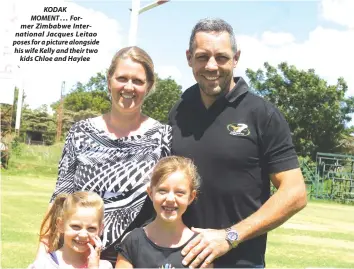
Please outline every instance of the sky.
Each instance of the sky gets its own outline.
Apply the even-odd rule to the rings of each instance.
[[[263,67],[264,62],[276,65],[284,61],[301,69],[315,69],[317,74],[334,85],[339,77],[343,77],[349,86],[348,95],[354,96],[354,75],[351,64],[354,63],[354,20],[351,16],[354,12],[354,0],[284,1],[194,1],[173,0],[139,15],[137,38],[137,45],[147,51],[153,59],[156,71],[161,78],[171,76],[184,90],[196,82],[187,63],[185,52],[188,47],[190,34],[193,27],[200,19],[208,17],[221,18],[230,23],[234,29],[237,41],[241,49],[241,58],[233,74],[245,77],[245,70],[249,68],[256,70]],[[115,52],[129,44],[130,13],[131,1],[104,0],[100,1],[87,0],[69,1],[11,1],[0,1],[0,83],[0,99],[11,98],[5,86],[12,85],[9,81],[24,88],[26,97],[25,102],[32,108],[36,108],[43,104],[50,104],[60,99],[62,82],[66,81],[64,93],[68,93],[77,82],[85,83],[92,76],[107,69]],[[82,18],[79,22],[93,26],[87,31],[98,33],[96,39],[100,41],[99,46],[91,46],[98,49],[98,54],[85,55],[92,59],[88,62],[19,62],[20,54],[14,52],[13,41],[20,39],[13,36],[19,31],[21,24],[31,24],[31,15],[47,15],[49,14],[75,15]],[[44,6],[67,6],[67,13],[44,13]],[[141,7],[153,2],[141,0]]]

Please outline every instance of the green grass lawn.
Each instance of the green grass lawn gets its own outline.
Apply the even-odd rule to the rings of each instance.
[[[62,144],[49,147],[41,146],[24,146],[20,156],[12,156],[10,160],[10,168],[6,171],[2,170],[1,187],[1,268],[26,268],[34,259],[37,247],[39,227],[55,185],[57,170],[57,165],[61,154]],[[279,228],[269,233],[266,257],[267,268],[306,268],[311,267],[354,268],[354,206],[336,204],[329,202],[310,201],[306,208]]]
[[[324,267],[354,268],[354,206],[314,202],[310,202],[305,209],[285,224],[269,234],[266,259],[268,268],[291,268]],[[55,184],[55,177],[32,177],[5,175],[3,173],[1,184],[2,193],[1,198],[1,226],[2,248],[1,263],[3,268],[26,268],[32,261],[36,252],[39,226]]]
[[[51,146],[30,145],[20,144],[17,150],[10,155],[9,165],[9,169],[4,172],[8,175],[18,175],[26,176],[37,177],[38,175],[50,177],[56,177],[58,167],[58,163],[62,153],[63,144],[59,143]]]
[[[40,178],[20,176],[10,176],[2,175],[1,182],[1,237],[2,245],[1,268],[26,268],[32,261],[37,250],[38,234],[41,221],[47,208],[51,193],[54,188],[55,182],[55,178]]]
[[[336,204],[328,203],[310,202],[306,208],[283,225],[270,233],[269,236],[266,259],[267,261],[267,267],[288,267],[299,268],[314,267],[347,268],[354,268],[354,206]]]

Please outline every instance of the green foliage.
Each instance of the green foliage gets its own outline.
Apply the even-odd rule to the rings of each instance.
[[[108,93],[107,81],[105,75],[100,72],[93,76],[92,76],[86,84],[78,82],[70,92],[70,93],[65,96],[64,101],[64,109],[76,112],[86,110],[96,111],[102,114],[108,112],[111,106],[110,100],[107,93]],[[53,110],[57,111],[60,101],[58,101],[51,105]]]
[[[14,130],[15,128],[16,119],[17,111],[17,105],[19,89],[16,86],[14,89],[14,97],[13,104],[0,104],[0,118],[1,126],[0,130],[2,138],[10,133],[10,130]],[[24,105],[24,101],[26,96],[23,93],[22,106],[22,107],[26,107],[26,105]]]
[[[13,109],[11,105],[9,104],[0,104],[0,112],[1,134],[1,138],[6,135],[6,133],[10,132],[11,128],[12,130],[13,120]]]
[[[102,114],[108,112],[111,106],[111,104],[107,94],[107,92],[97,90],[95,91],[80,91],[83,90],[79,88],[65,96],[64,103],[64,109],[77,112],[84,110],[91,110],[100,112]],[[57,111],[59,105],[59,101],[52,105],[53,110]]]
[[[21,156],[21,154],[23,150],[24,146],[20,141],[21,140],[20,137],[16,136],[18,137],[14,137],[10,144],[10,149],[11,155],[15,155],[13,156],[17,157]]]
[[[85,85],[85,89],[88,91],[99,91],[107,93],[108,88],[107,86],[107,82],[106,75],[100,72],[96,74],[96,76],[91,77],[88,83]]]
[[[345,126],[351,119],[350,115],[354,110],[354,97],[348,98],[344,96],[348,89],[347,85],[343,78],[339,78],[336,85],[328,85],[326,81],[318,76],[313,69],[307,71],[299,70],[294,66],[290,66],[286,63],[279,64],[277,68],[265,62],[264,67],[265,71],[261,70],[254,71],[247,69],[246,73],[254,91],[278,107],[288,121],[290,128],[293,133],[293,139],[298,155],[315,157],[316,152],[340,152],[341,148],[341,137],[345,134],[349,134]]]
[[[110,107],[110,101],[108,97],[107,92],[97,91],[92,91],[90,92],[74,92],[65,97],[64,104],[64,108],[67,110],[75,111],[90,110],[98,111],[101,113],[105,113],[109,111]]]
[[[41,135],[43,135],[43,140],[45,145],[53,145],[55,143],[56,135],[54,132],[48,133],[49,132],[45,132]]]
[[[53,116],[48,113],[48,109],[46,105],[43,105],[37,109],[32,110],[28,108],[24,108],[22,112],[21,127],[21,134],[24,138],[26,132],[38,132],[42,133],[44,143],[47,145],[50,145],[54,143],[56,132],[56,120]]]
[[[347,154],[354,155],[354,138],[352,135],[352,133],[354,133],[353,129],[353,125],[352,127],[348,128],[346,133],[341,134],[340,139],[340,143],[339,148],[341,149],[340,151],[345,153]]]
[[[32,110],[27,108],[23,110],[22,119],[22,126],[21,126],[23,130],[32,131],[46,132],[47,131],[55,131],[55,122],[52,116],[48,113],[46,105],[42,105],[40,108]]]
[[[159,121],[163,123],[168,123],[168,114],[174,104],[179,100],[181,93],[181,86],[177,84],[174,80],[170,78],[164,79],[157,78],[156,84],[156,88],[154,92],[146,98],[143,107],[143,113],[154,119]]]
[[[310,183],[314,183],[316,175],[316,166],[317,168],[316,162],[315,162],[308,156],[302,157],[304,156],[298,156],[300,167],[302,171],[303,177],[304,175],[305,182]]]

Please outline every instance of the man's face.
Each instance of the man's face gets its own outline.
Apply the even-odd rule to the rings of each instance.
[[[230,35],[226,32],[198,32],[195,37],[192,52],[188,50],[186,54],[189,65],[192,68],[194,76],[200,87],[203,101],[206,100],[211,103],[217,99],[217,97],[231,90],[235,84],[233,80],[233,70],[237,64],[236,55],[231,48]]]

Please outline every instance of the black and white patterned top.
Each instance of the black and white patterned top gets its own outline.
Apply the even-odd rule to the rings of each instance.
[[[140,211],[147,196],[146,187],[153,167],[160,158],[170,155],[171,141],[171,127],[160,123],[156,121],[151,128],[141,135],[134,135],[117,139],[110,137],[108,133],[95,127],[91,118],[74,123],[67,136],[63,151],[62,158],[59,163],[59,173],[55,190],[52,196],[51,201],[60,193],[72,193],[79,190],[94,191],[103,198],[105,205],[103,244],[105,249],[117,240],[134,220]]]

